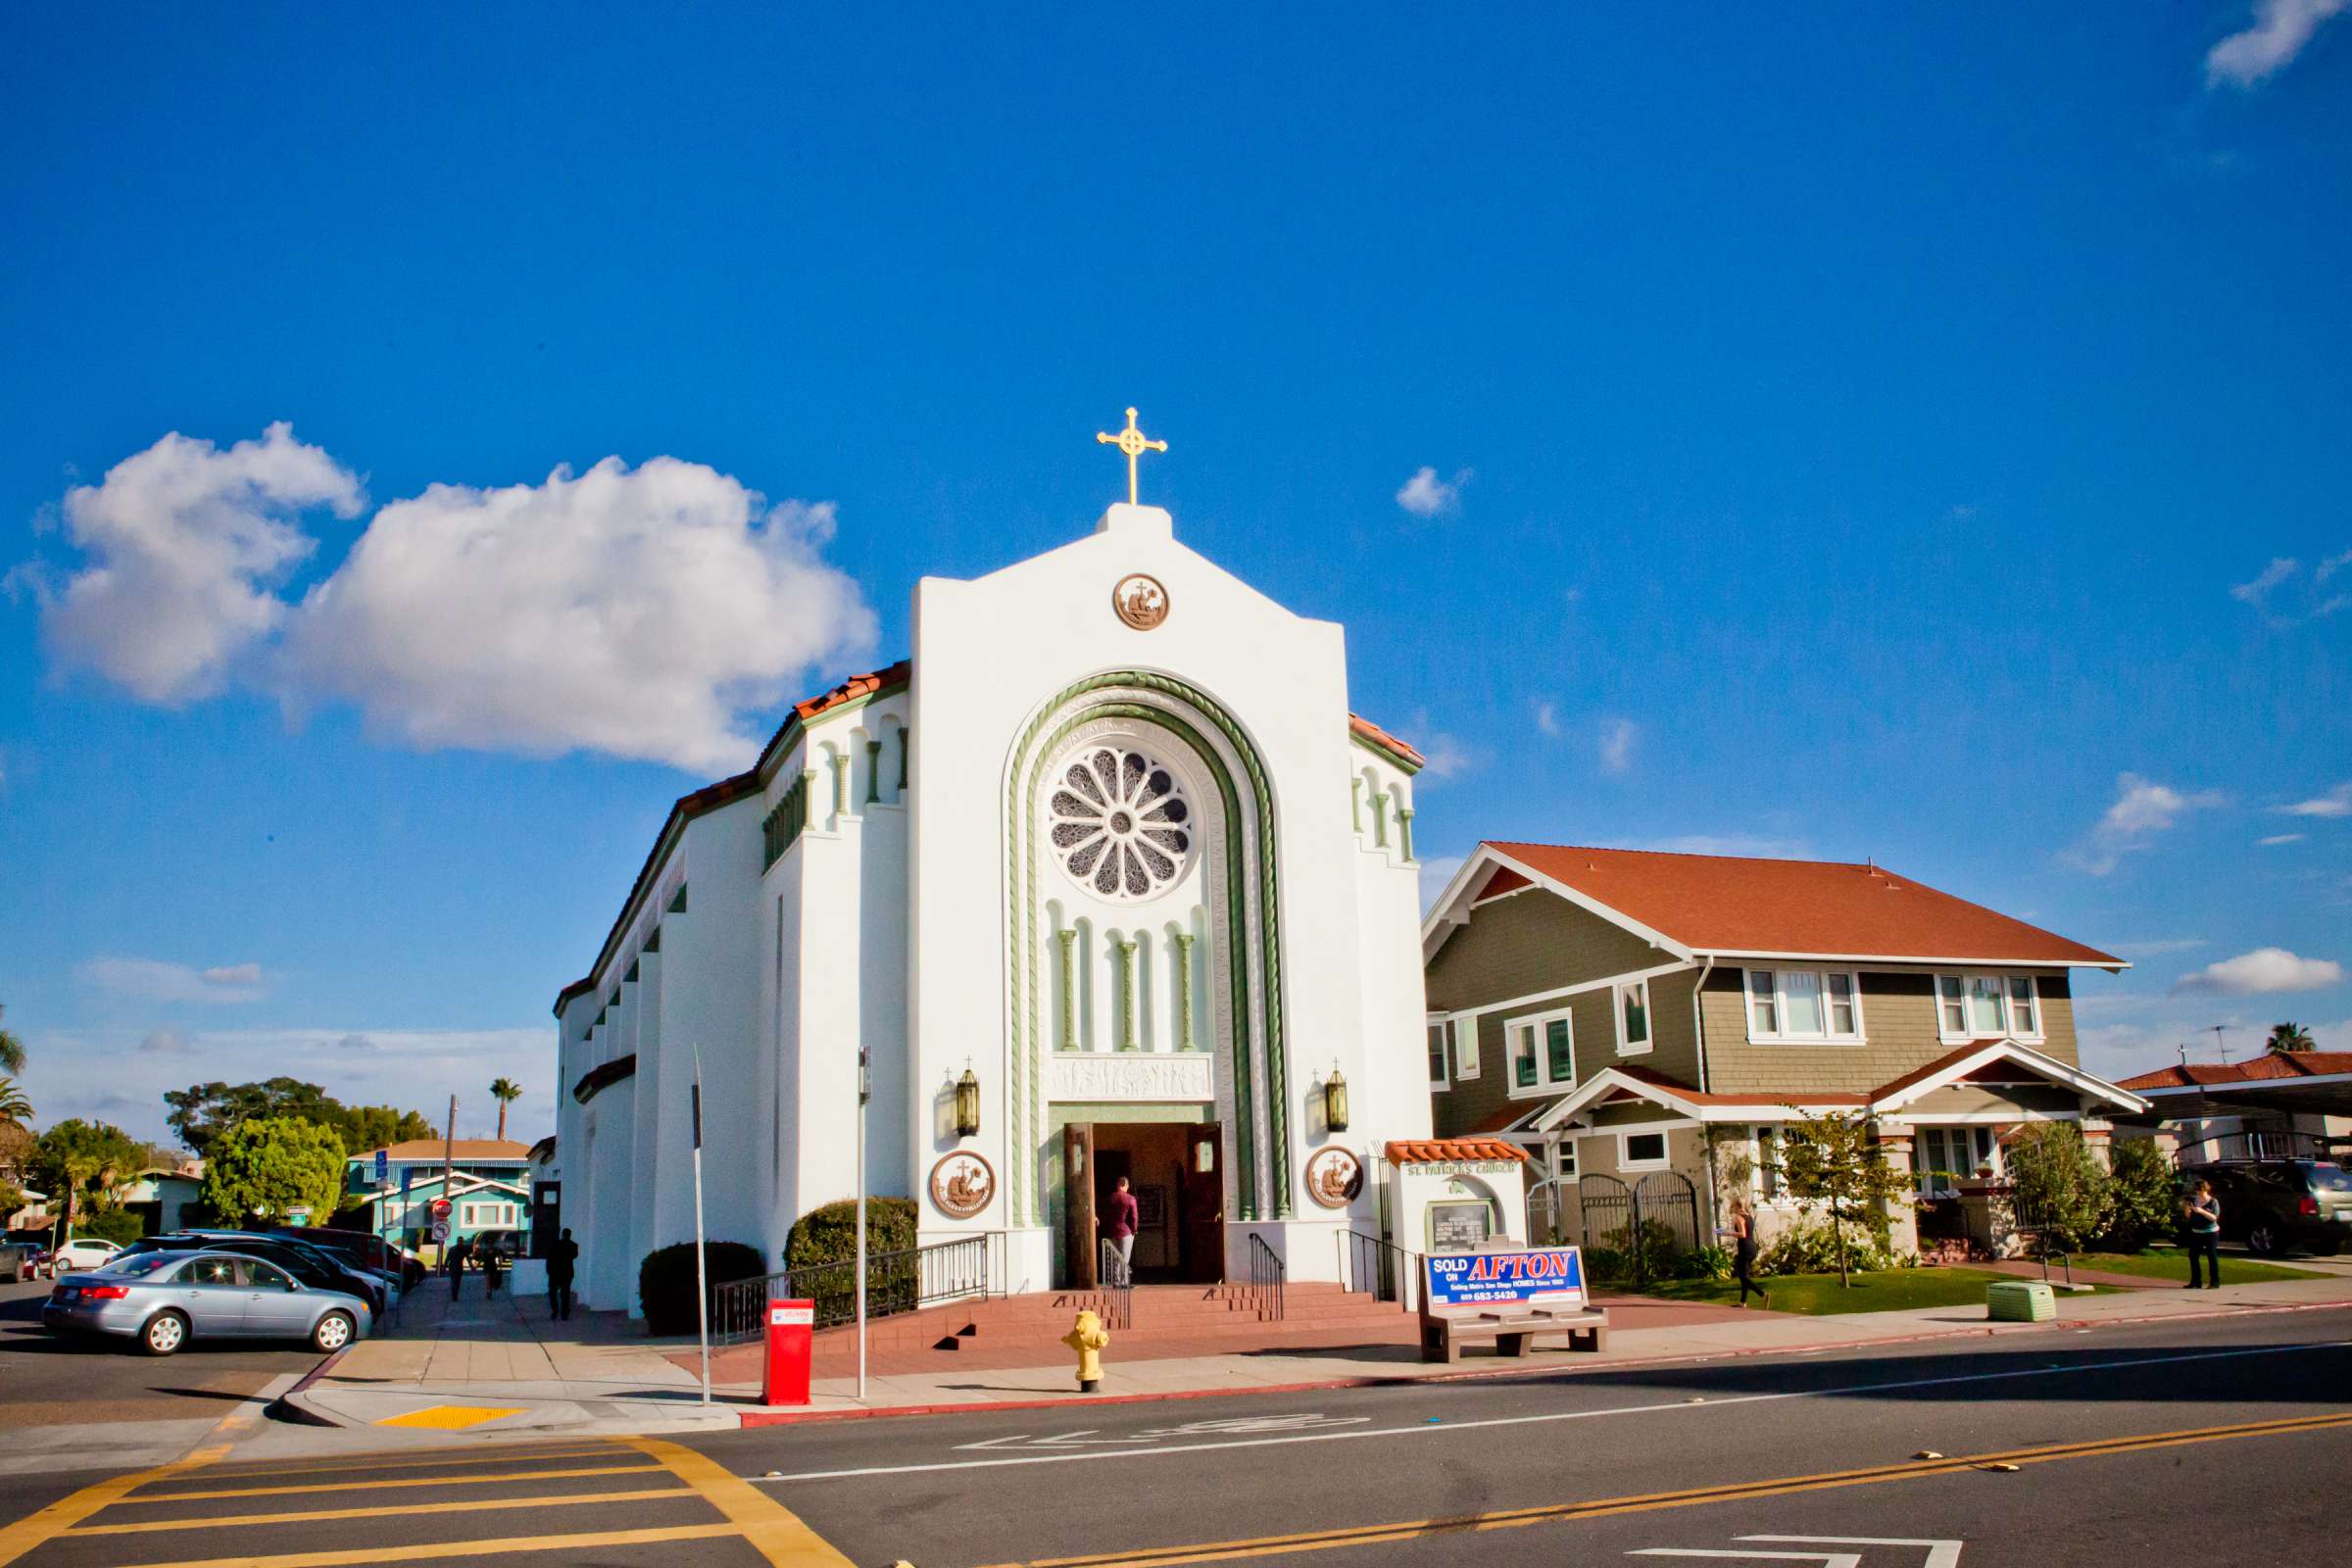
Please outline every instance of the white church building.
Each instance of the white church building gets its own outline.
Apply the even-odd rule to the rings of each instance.
[[[1095,1283],[1095,1205],[1124,1174],[1140,1199],[1137,1278],[1207,1282],[1242,1275],[1258,1240],[1297,1281],[1335,1278],[1347,1228],[1379,1234],[1380,1151],[1430,1134],[1414,816],[1415,751],[1349,711],[1342,626],[1294,614],[1176,540],[1168,512],[1131,503],[1111,506],[1089,536],[971,581],[924,577],[912,594],[913,658],[799,704],[751,768],[677,801],[589,972],[559,995],[561,1114],[549,1196],[582,1247],[579,1286],[587,1305],[635,1311],[636,1267],[647,1251],[694,1236],[690,1083],[700,1053],[708,1236],[756,1246],[777,1269],[796,1217],[855,1193],[859,1048],[871,1054],[864,1176],[869,1194],[916,1200],[921,1245],[990,1232],[992,1285],[1013,1293]],[[1330,1126],[1325,1086],[1336,1071],[1346,1080],[1347,1127]]]

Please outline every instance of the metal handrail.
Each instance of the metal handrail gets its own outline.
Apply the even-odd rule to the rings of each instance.
[[[991,1232],[867,1256],[866,1304],[868,1319],[901,1314],[936,1304],[992,1294],[992,1255],[998,1233]],[[775,1298],[808,1298],[814,1303],[813,1324],[820,1329],[853,1321],[857,1314],[856,1263],[851,1257],[716,1285],[711,1288],[710,1334],[714,1344],[759,1339],[764,1331],[766,1303]]]
[[[1349,1292],[1368,1292],[1378,1300],[1396,1301],[1407,1311],[1417,1308],[1420,1254],[1381,1237],[1349,1229],[1339,1232],[1343,1288]]]
[[[1133,1284],[1131,1267],[1109,1238],[1099,1240],[1098,1286],[1093,1294],[1101,1298],[1098,1313],[1105,1330],[1125,1330],[1133,1327]]]
[[[1260,1321],[1282,1321],[1285,1315],[1284,1288],[1287,1271],[1283,1261],[1256,1232],[1249,1232],[1246,1251],[1249,1292]]]

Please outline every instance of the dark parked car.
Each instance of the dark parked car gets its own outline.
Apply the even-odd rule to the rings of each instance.
[[[2334,1162],[2306,1158],[2218,1160],[2183,1173],[2208,1179],[2221,1202],[2223,1237],[2245,1242],[2250,1252],[2273,1256],[2294,1246],[2324,1255],[2335,1253],[2352,1240],[2352,1173]]]
[[[280,1266],[309,1288],[360,1297],[376,1313],[382,1313],[389,1294],[384,1281],[366,1271],[353,1268],[307,1246],[276,1237],[237,1232],[184,1231],[141,1239],[125,1250],[125,1256],[160,1251],[222,1250],[263,1258]]]
[[[282,1226],[266,1233],[317,1247],[347,1263],[400,1281],[404,1291],[413,1291],[422,1280],[424,1272],[421,1262],[376,1236],[366,1232],[325,1227]]]
[[[469,1240],[469,1256],[473,1267],[479,1268],[482,1260],[490,1251],[495,1251],[509,1265],[517,1257],[528,1254],[528,1233],[514,1229],[495,1229],[479,1232]]]

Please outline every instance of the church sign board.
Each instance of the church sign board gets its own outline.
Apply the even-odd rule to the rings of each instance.
[[[1585,1304],[1585,1288],[1580,1248],[1566,1247],[1430,1255],[1425,1258],[1428,1303],[1431,1307],[1534,1304],[1558,1307],[1580,1307]]]

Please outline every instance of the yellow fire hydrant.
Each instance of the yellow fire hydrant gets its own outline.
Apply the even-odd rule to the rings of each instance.
[[[1077,1379],[1080,1393],[1097,1392],[1102,1373],[1100,1353],[1109,1343],[1109,1335],[1102,1329],[1099,1315],[1092,1310],[1082,1310],[1076,1316],[1072,1331],[1061,1342],[1078,1353]]]

